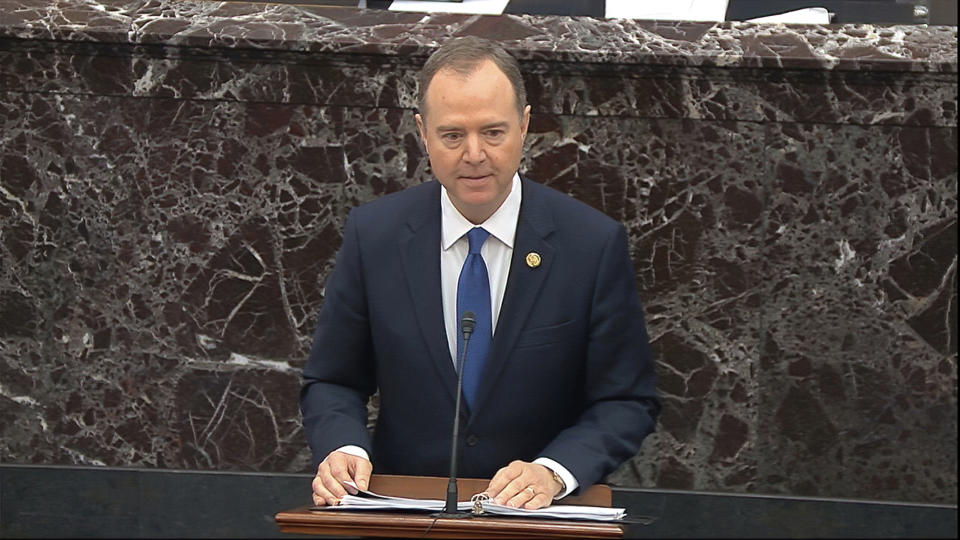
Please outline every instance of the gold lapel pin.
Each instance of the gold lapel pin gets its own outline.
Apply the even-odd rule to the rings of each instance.
[[[526,255],[525,261],[529,268],[537,268],[541,263],[541,256],[535,252],[531,252]]]

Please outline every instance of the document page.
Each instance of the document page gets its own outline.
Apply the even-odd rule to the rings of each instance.
[[[476,515],[533,517],[561,519],[570,519],[604,521],[613,521],[623,519],[626,514],[625,508],[614,508],[595,506],[573,505],[555,505],[545,508],[533,510],[516,508],[496,504],[484,494],[476,494],[471,501],[458,502],[458,511],[471,512]],[[349,487],[358,493],[345,495],[337,506],[312,507],[313,510],[400,510],[425,511],[444,511],[445,501],[437,499],[420,499],[388,496],[357,488],[353,483],[347,483]]]

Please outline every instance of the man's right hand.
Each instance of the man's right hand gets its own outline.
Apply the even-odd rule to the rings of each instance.
[[[363,458],[339,451],[333,451],[319,464],[317,473],[312,483],[313,497],[314,504],[318,506],[329,505],[336,505],[343,496],[347,494],[347,488],[342,482],[352,481],[361,489],[367,489],[372,471],[372,463]]]

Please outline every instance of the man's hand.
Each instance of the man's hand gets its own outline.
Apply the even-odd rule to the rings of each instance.
[[[548,507],[552,502],[554,497],[561,492],[563,486],[555,480],[550,469],[539,464],[516,460],[497,472],[484,492],[498,504],[510,506],[516,508],[534,509]]]
[[[312,496],[314,504],[318,506],[328,505],[335,506],[346,493],[348,488],[344,486],[343,482],[352,481],[361,489],[367,489],[372,471],[372,465],[370,461],[353,455],[338,451],[333,451],[319,464],[317,473],[312,483]]]

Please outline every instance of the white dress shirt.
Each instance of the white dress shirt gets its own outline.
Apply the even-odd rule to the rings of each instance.
[[[458,320],[456,307],[459,276],[469,250],[469,242],[465,234],[475,227],[483,227],[490,235],[480,250],[487,269],[491,296],[491,327],[495,333],[506,286],[516,233],[522,194],[519,176],[515,174],[510,192],[499,208],[483,223],[476,225],[467,220],[454,206],[445,187],[441,187],[441,253],[440,258],[443,313],[447,338],[452,360],[456,368],[457,361],[457,334]]]
[[[483,227],[490,235],[481,250],[488,274],[491,298],[491,325],[495,335],[511,262],[522,196],[520,176],[515,173],[510,192],[499,208],[483,223],[474,225],[455,208],[445,187],[441,187],[441,253],[440,258],[443,313],[450,354],[455,368],[457,361],[457,331],[458,323],[456,305],[459,276],[469,250],[469,244],[466,233],[476,226]],[[564,467],[552,459],[541,457],[533,461],[554,471],[562,478],[566,489],[555,498],[564,497],[579,486],[572,474]],[[350,445],[338,450],[367,459],[367,452],[358,446]]]

